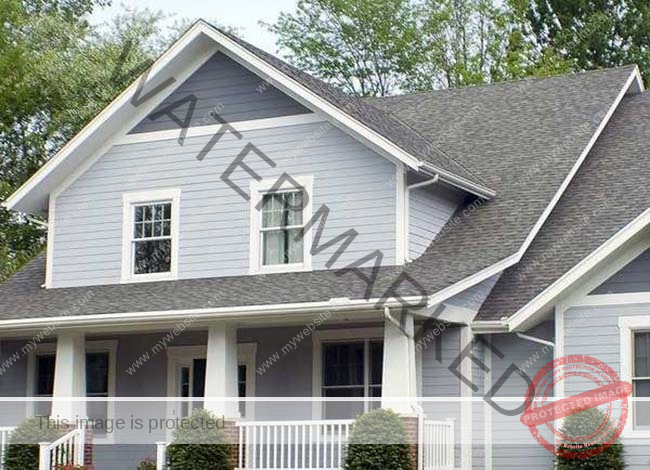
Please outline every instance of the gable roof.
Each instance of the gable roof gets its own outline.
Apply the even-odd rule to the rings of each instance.
[[[516,328],[532,315],[542,312],[549,302],[576,281],[581,268],[593,267],[595,262],[603,260],[613,245],[626,241],[650,222],[650,192],[647,182],[650,178],[650,167],[647,163],[647,144],[650,140],[650,92],[625,98],[589,157],[518,265],[512,267],[504,272],[480,310],[477,321],[490,321],[510,318],[511,327]]]
[[[152,89],[155,85],[175,76],[174,72],[194,70],[218,49],[304,105],[321,111],[340,127],[384,155],[392,157],[414,169],[437,173],[443,181],[482,197],[490,198],[495,194],[479,177],[436,148],[427,140],[388,112],[376,108],[357,98],[348,96],[273,56],[199,19],[155,61],[147,78],[147,89]],[[2,204],[9,209],[30,213],[45,213],[47,196],[78,166],[93,154],[103,153],[107,148],[97,146],[98,142],[110,141],[112,134],[124,134],[140,121],[175,88],[185,80],[177,80],[176,85],[159,93],[138,109],[130,104],[140,81],[140,77],[103,110],[48,162]],[[137,119],[128,119],[137,115]]]
[[[522,83],[514,83],[367,101],[374,106],[388,107],[403,120],[418,124],[420,132],[438,135],[445,131],[439,110],[447,110],[448,126],[462,120],[467,110],[479,103],[486,113],[458,128],[445,142],[449,150],[465,148],[466,162],[479,167],[500,192],[496,198],[479,204],[470,201],[458,212],[459,222],[452,225],[441,238],[433,242],[425,254],[405,268],[434,298],[450,297],[465,282],[472,286],[477,275],[506,260],[512,265],[531,229],[542,216],[557,192],[575,167],[584,148],[593,136],[591,131],[576,137],[555,164],[538,172],[526,185],[518,184],[516,178],[547,155],[548,149],[562,142],[567,130],[590,120],[599,110],[611,108],[634,76],[634,68],[623,68],[534,81],[526,86],[527,96],[521,97],[517,88]],[[219,301],[219,308],[232,310],[262,306],[280,306],[287,303],[325,303],[348,294],[360,307],[366,285],[353,274],[337,278],[332,271],[274,274],[261,279],[255,276],[239,276],[139,284],[128,284],[57,289],[40,289],[44,276],[44,258],[40,257],[30,263],[26,268],[0,287],[0,318],[3,322],[60,315],[90,290],[94,298],[78,309],[77,315],[86,316],[157,311],[167,312],[199,309],[219,290],[230,294]],[[384,267],[380,273],[372,298],[379,298],[394,279],[394,267]],[[417,291],[406,282],[399,293],[404,297],[417,295]],[[486,320],[494,317],[483,313],[490,307],[488,302],[481,314]],[[622,129],[623,137],[635,131]],[[628,158],[640,158],[638,154]]]
[[[636,67],[629,66],[528,81],[513,82],[368,100],[374,105],[390,110],[419,132],[438,142],[442,150],[457,157],[464,166],[481,175],[488,185],[497,191],[497,196],[489,201],[464,207],[456,214],[458,222],[447,225],[444,236],[434,242],[408,271],[416,278],[431,281],[432,303],[442,301],[508,268],[520,260],[589,152],[625,94],[638,92],[642,85]]]

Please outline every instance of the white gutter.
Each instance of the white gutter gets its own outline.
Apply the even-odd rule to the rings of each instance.
[[[549,346],[553,348],[556,348],[555,343],[528,335],[518,332],[517,331],[516,336],[522,339],[541,344]]]
[[[391,315],[389,307],[384,307],[384,315],[385,319],[389,321],[397,327],[407,338],[412,339],[414,338],[414,335],[410,334],[402,328],[401,324]]]
[[[331,299],[330,301],[287,304],[194,309],[166,311],[158,311],[123,313],[101,314],[28,318],[0,321],[0,330],[45,328],[53,325],[57,327],[73,327],[94,325],[145,324],[160,324],[160,322],[172,322],[181,321],[189,318],[205,320],[216,319],[248,319],[260,316],[265,317],[332,311],[340,311],[375,310],[374,305],[380,299],[363,300],[349,300],[341,302],[340,299]],[[401,303],[396,300],[386,301],[386,307],[401,307]]]
[[[49,224],[36,219],[30,216],[26,216],[26,218],[29,222],[42,227],[47,228],[45,229],[49,228]]]
[[[409,185],[406,187],[407,191],[418,188],[434,184],[438,182],[439,180],[439,175],[437,172],[431,179],[416,183]]]

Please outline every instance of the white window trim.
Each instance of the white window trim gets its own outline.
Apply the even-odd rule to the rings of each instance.
[[[632,383],[634,361],[633,340],[633,334],[638,331],[650,331],[650,316],[629,316],[625,317],[619,317],[620,343],[621,375],[621,380]],[[628,400],[629,406],[628,420],[624,429],[621,437],[626,438],[642,438],[646,439],[650,438],[650,429],[634,429],[634,422],[636,401],[632,400]],[[631,394],[630,398],[634,397]]]
[[[311,229],[306,232],[303,240],[303,263],[263,266],[262,261],[262,250],[260,233],[262,225],[262,211],[256,209],[264,194],[270,190],[278,179],[264,179],[260,181],[253,181],[250,185],[250,245],[249,260],[250,274],[260,274],[289,272],[312,271],[311,246]],[[308,193],[308,201],[303,210],[303,225],[312,218],[313,184],[313,175],[294,177],[295,181]],[[291,183],[285,182],[277,191],[297,190]]]
[[[109,358],[108,390],[107,411],[107,420],[115,420],[115,401],[109,399],[116,397],[117,354],[118,340],[102,340],[100,341],[86,341],[85,346],[86,353],[108,352]],[[27,368],[27,397],[32,398],[35,392],[36,356],[56,354],[56,343],[43,343],[38,345],[36,350],[32,350],[28,353]],[[105,437],[93,437],[95,443],[102,444],[110,444],[114,443],[114,433],[107,433]],[[35,402],[28,399],[26,412],[28,417],[34,416],[35,410]]]
[[[200,345],[198,346],[174,346],[167,349],[168,366],[167,375],[167,398],[179,397],[177,387],[178,379],[177,372],[179,363],[196,359],[207,359],[207,345]],[[238,343],[238,365],[246,365],[246,394],[247,398],[251,398],[256,397],[255,375],[257,343]],[[255,401],[251,400],[246,402],[246,416],[238,418],[241,420],[254,420],[255,414]],[[168,399],[167,404],[167,414],[168,418],[175,419],[178,413],[177,406],[177,402]]]
[[[132,193],[123,194],[123,215],[121,283],[150,282],[169,280],[176,280],[178,276],[178,259],[180,235],[180,205],[181,189],[166,189]],[[132,238],[134,218],[133,205],[160,202],[172,202],[171,238],[172,242],[170,273],[153,273],[134,275],[133,270],[133,259]]]
[[[313,341],[312,396],[316,398],[322,398],[322,375],[323,371],[322,356],[322,349],[323,343],[330,342],[343,342],[366,341],[384,340],[384,329],[380,327],[374,328],[360,328],[314,331],[312,334]],[[322,411],[323,405],[322,400],[312,400],[312,419],[321,420],[323,415]]]

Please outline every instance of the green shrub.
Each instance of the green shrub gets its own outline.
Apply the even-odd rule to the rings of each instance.
[[[136,470],[157,470],[157,466],[155,460],[151,458],[149,458],[142,460],[139,464]]]
[[[381,470],[385,469],[398,470],[413,470],[409,453],[409,448],[405,429],[399,416],[392,411],[381,409],[377,409],[359,416],[354,424],[350,435],[345,464],[345,470]]]
[[[39,468],[39,443],[44,442],[53,442],[65,433],[56,426],[52,425],[52,420],[49,426],[45,418],[37,417],[33,417],[25,420],[12,432],[5,456],[5,470],[33,470]]]
[[[588,442],[579,442],[573,443],[568,441],[559,445],[556,460],[556,470],[621,470],[625,468],[623,445],[617,442],[613,444],[600,454],[587,456],[586,452],[597,448],[601,445],[592,442],[607,442],[612,435],[611,423],[609,419],[603,430]],[[595,432],[606,419],[606,415],[600,410],[595,407],[570,416],[565,419],[561,431],[562,435],[576,437],[587,436]],[[567,455],[568,451],[579,454],[572,458]],[[571,447],[576,444],[583,444],[581,448]],[[581,453],[583,453],[583,458],[579,458]]]
[[[204,427],[197,429],[180,427],[174,433],[172,443],[168,448],[168,470],[232,470],[229,461],[231,449],[225,433],[222,429]],[[189,422],[197,422],[202,419],[205,423],[209,420],[214,423],[218,420],[213,414],[201,409],[196,409],[188,419]]]

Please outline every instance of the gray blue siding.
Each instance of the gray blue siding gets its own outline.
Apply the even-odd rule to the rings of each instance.
[[[627,265],[621,270],[605,282],[591,292],[591,294],[623,293],[644,292],[650,292],[650,250],[645,252]]]
[[[621,343],[620,330],[618,324],[620,317],[631,316],[650,316],[650,304],[631,305],[591,306],[570,308],[564,315],[564,355],[578,354],[591,356],[610,366],[617,374],[621,375]],[[622,439],[625,449],[626,465],[629,470],[644,470],[650,467],[650,439],[634,439]],[[594,383],[580,380],[566,380],[565,392],[566,396],[593,389]],[[618,400],[613,406],[612,416],[617,418],[620,408]]]
[[[432,185],[410,190],[409,203],[409,232],[408,255],[411,259],[415,259],[422,255],[429,246],[435,237],[449,220],[463,200],[463,195],[459,192],[450,188],[443,187],[437,183]]]
[[[395,264],[396,230],[396,187],[385,184],[397,173],[395,165],[331,125],[322,136],[310,142],[323,122],[244,132],[241,142],[228,132],[200,163],[195,157],[213,136],[199,136],[187,139],[182,147],[172,140],[114,146],[56,200],[56,221],[52,273],[53,287],[63,287],[119,283],[121,272],[122,233],[122,197],[124,193],[173,188],[181,188],[180,217],[180,236],[178,270],[180,279],[249,274],[250,226],[250,204],[219,178],[248,142],[252,142],[278,165],[273,169],[253,152],[246,159],[246,163],[263,177],[274,181],[285,171],[294,176],[314,175],[313,211],[325,203],[331,210],[321,243],[351,228],[359,231],[359,236],[340,258],[334,268],[346,265],[377,249],[384,251],[384,265]],[[240,167],[230,178],[247,193],[252,177]],[[322,269],[335,250],[330,248],[312,259],[313,269]]]
[[[492,422],[492,468],[500,470],[515,469],[544,470],[553,469],[553,456],[541,446],[532,436],[529,430],[520,421],[520,415],[506,416],[495,410],[491,410]],[[492,385],[498,380],[512,363],[525,370],[528,376],[532,379],[539,369],[554,359],[553,350],[549,348],[543,349],[542,345],[510,335],[492,335],[490,341],[505,357],[501,359],[492,355]],[[509,401],[498,403],[505,409],[515,409],[523,403],[528,385],[522,377],[514,372],[495,396],[499,398],[517,398],[516,402]],[[526,333],[544,339],[551,340],[554,335],[554,322],[547,322]],[[548,441],[552,435],[548,429],[542,428],[542,434]]]
[[[157,112],[191,94],[196,95],[197,103],[192,115],[191,127],[218,124],[211,111],[216,112],[228,122],[232,122],[285,116],[311,112],[269,84],[265,84],[262,79],[223,54],[219,52],[214,55],[161,103],[152,114]],[[179,126],[169,117],[164,115],[155,120],[150,120],[151,114],[135,127],[130,133],[138,133],[174,129]],[[183,121],[189,108],[189,102],[171,111]]]

